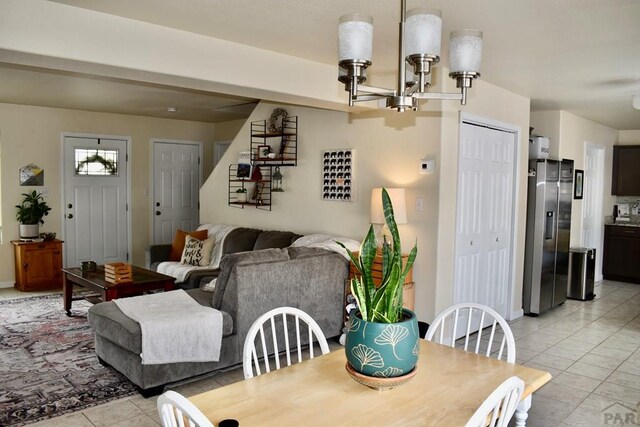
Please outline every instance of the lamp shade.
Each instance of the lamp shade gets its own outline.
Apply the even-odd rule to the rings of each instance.
[[[409,56],[417,54],[426,54],[440,57],[441,49],[442,15],[440,10],[425,8],[416,8],[408,11],[405,24],[405,55]]]
[[[368,15],[356,14],[342,15],[339,20],[338,38],[339,50],[339,61],[348,60],[362,60],[371,62],[372,57],[373,37],[373,18]]]
[[[393,207],[395,220],[397,224],[406,224],[407,222],[405,188],[387,188]],[[373,188],[372,192],[370,214],[370,224],[385,224],[384,213],[382,203],[382,188]]]
[[[482,51],[482,32],[475,30],[462,30],[458,31],[452,31],[450,35],[449,51],[450,61],[450,73],[467,72],[479,72],[480,70]]]

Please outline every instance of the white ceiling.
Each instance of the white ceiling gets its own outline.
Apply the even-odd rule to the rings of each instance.
[[[631,109],[631,96],[640,93],[640,0],[455,0],[408,0],[409,9],[419,4],[443,10],[444,36],[454,29],[477,28],[484,31],[482,79],[532,99],[532,110],[565,110],[620,130],[640,129],[640,111]],[[375,31],[373,64],[369,74],[389,75],[396,69],[397,30],[400,2],[385,0],[138,0],[53,0],[58,2],[228,40],[330,64],[336,63],[337,21],[341,14],[356,12],[368,13],[374,17]],[[154,115],[143,112],[164,107],[171,98],[181,101],[185,110],[193,106],[195,111],[213,100],[211,95],[187,93],[176,89],[145,86],[133,91],[122,90],[124,96],[134,96],[136,103],[130,103],[131,114]],[[87,103],[93,110],[102,108],[90,92],[91,82],[102,95],[119,92],[114,89],[126,83],[83,78],[78,85],[87,89],[77,103]],[[46,78],[74,87],[73,76],[50,75]],[[0,70],[0,76],[18,79],[17,70]],[[19,95],[3,88],[0,97],[13,96],[18,102]],[[247,103],[246,99],[228,100],[226,106]],[[201,112],[194,112],[193,119],[203,120]],[[49,85],[41,86],[44,97]]]

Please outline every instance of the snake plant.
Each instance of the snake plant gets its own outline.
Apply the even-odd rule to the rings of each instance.
[[[372,322],[385,323],[394,323],[402,320],[403,299],[402,295],[404,281],[414,262],[417,252],[417,244],[413,247],[403,269],[400,238],[394,216],[392,203],[387,191],[383,187],[382,192],[383,211],[386,223],[392,237],[392,242],[385,242],[382,246],[382,281],[379,287],[375,286],[372,273],[372,267],[378,250],[374,231],[371,225],[357,256],[342,244],[338,242],[346,251],[359,273],[351,281],[351,291],[355,298],[363,320]]]

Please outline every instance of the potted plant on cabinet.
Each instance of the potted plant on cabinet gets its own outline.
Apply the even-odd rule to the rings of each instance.
[[[243,203],[247,202],[247,189],[245,188],[238,188],[236,191],[236,195],[237,201]]]
[[[46,203],[41,193],[39,193],[34,190],[32,193],[23,193],[24,198],[21,204],[16,206],[17,209],[16,218],[20,224],[19,229],[20,238],[27,239],[39,238],[39,228],[40,224],[44,224],[43,216],[47,216],[51,209]]]
[[[390,197],[387,191],[383,187],[382,194],[382,203],[386,223],[393,240],[383,244],[381,253],[378,252],[373,226],[370,227],[357,256],[338,241],[338,243],[346,250],[359,273],[351,281],[351,291],[357,302],[358,310],[352,312],[347,323],[345,350],[348,362],[347,369],[354,379],[373,388],[386,389],[400,384],[414,375],[419,352],[419,332],[416,315],[411,311],[403,308],[403,285],[406,277],[412,266],[417,254],[417,244],[413,247],[404,266],[401,253],[401,244]],[[374,282],[372,267],[376,256],[382,256],[382,279],[378,287]],[[398,381],[383,381],[394,378]]]

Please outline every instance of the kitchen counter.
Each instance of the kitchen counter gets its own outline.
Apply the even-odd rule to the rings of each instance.
[[[640,227],[640,223],[632,222],[605,222],[605,225],[615,226],[632,227]]]

